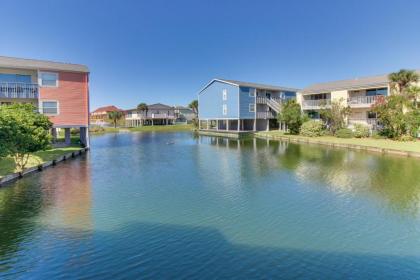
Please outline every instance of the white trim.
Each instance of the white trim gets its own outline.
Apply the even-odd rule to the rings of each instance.
[[[254,115],[254,119],[256,122],[257,116],[257,89],[255,88],[253,89],[255,93],[254,96],[255,110]]]
[[[223,115],[227,115],[227,104],[223,104],[222,107],[222,113]]]
[[[238,89],[238,112],[237,114],[239,119],[241,116],[240,106],[241,96],[241,91],[239,86]]]
[[[223,80],[217,79],[212,79],[209,83],[204,86],[198,93],[199,96],[202,92],[203,91],[208,87],[214,82],[217,81],[223,83],[228,84],[239,87],[239,85],[234,83],[228,82]]]
[[[254,103],[249,103],[249,112],[256,112],[256,104]],[[253,109],[252,111],[251,109],[251,105]]]
[[[48,116],[56,116],[60,114],[60,110],[59,107],[60,109],[59,101],[57,100],[40,100],[40,104],[39,109],[40,109],[40,113],[45,115]],[[44,113],[43,110],[43,103],[45,102],[56,102],[57,106],[57,113],[55,114]]]
[[[59,73],[57,72],[39,71],[38,72],[38,83],[40,87],[51,88],[57,88],[59,85]],[[55,75],[56,79],[56,85],[42,85],[42,74],[46,74]]]
[[[228,95],[227,89],[223,88],[225,89],[222,89],[222,99],[223,101],[227,101]]]

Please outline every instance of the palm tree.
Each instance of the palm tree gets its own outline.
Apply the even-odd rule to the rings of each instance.
[[[194,100],[187,106],[191,109],[192,109],[195,114],[198,115],[198,100]]]
[[[405,94],[407,89],[414,83],[418,82],[420,78],[418,74],[415,71],[411,70],[401,69],[399,72],[395,72],[388,75],[388,78],[390,82],[393,89],[399,94]]]
[[[140,112],[145,113],[143,112],[147,113],[145,115],[147,118],[148,107],[146,103],[141,103],[139,104],[138,104],[137,108]],[[144,119],[142,122],[142,126],[144,123]]]
[[[146,112],[146,115],[147,117],[148,107],[146,103],[140,103],[137,107],[137,109],[143,113]]]
[[[193,123],[194,127],[198,128],[199,127],[198,112],[198,100],[194,100],[187,106],[192,110],[195,115],[192,121],[193,121]]]
[[[110,111],[112,112],[108,112],[108,119],[114,124],[114,128],[118,127],[117,126],[118,121],[123,118],[123,112],[119,111]]]

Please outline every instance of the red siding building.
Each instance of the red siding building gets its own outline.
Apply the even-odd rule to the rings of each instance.
[[[80,139],[83,145],[89,147],[89,136],[88,132],[89,122],[89,71],[87,67],[83,65],[28,59],[5,57],[0,56],[0,104],[21,103],[31,103],[38,107],[40,112],[48,116],[53,123],[53,128],[52,133],[55,138],[57,128],[64,129],[65,135],[66,143],[70,143],[70,128],[76,128],[80,129]]]

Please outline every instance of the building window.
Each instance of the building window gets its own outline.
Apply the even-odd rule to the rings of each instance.
[[[227,89],[223,89],[223,100],[227,100]]]
[[[225,104],[223,104],[223,115],[227,115],[227,105]]]
[[[255,112],[255,104],[251,103],[253,104],[249,104],[249,112]]]
[[[370,89],[366,90],[366,96],[373,96],[382,95],[386,96],[387,94],[387,90],[388,92],[387,88],[379,88],[377,89]]]
[[[249,92],[249,97],[255,97],[256,93],[256,90],[252,89],[250,89]]]
[[[58,73],[46,72],[40,72],[40,80],[39,84],[44,87],[57,87],[58,85]]]
[[[372,112],[370,111],[368,112],[367,113],[367,118],[370,119],[376,119],[377,117],[377,116],[376,112]]]
[[[314,94],[309,96],[309,99],[312,100],[323,100],[328,99],[327,93],[323,93],[319,94]]]
[[[42,113],[48,115],[58,115],[58,102],[56,101],[43,101],[42,104]]]

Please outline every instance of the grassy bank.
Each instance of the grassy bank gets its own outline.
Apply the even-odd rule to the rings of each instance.
[[[92,134],[111,133],[128,131],[133,132],[150,132],[155,131],[159,132],[176,131],[191,131],[194,129],[193,125],[189,124],[181,124],[179,125],[165,125],[145,126],[129,128],[121,127],[114,128],[112,127],[105,127],[103,131],[97,131],[99,132],[91,131]]]
[[[406,142],[396,141],[388,139],[361,138],[339,138],[331,136],[312,137],[308,137],[297,135],[288,135],[283,132],[279,131],[269,131],[267,132],[260,132],[256,133],[256,136],[267,138],[273,138],[289,140],[299,140],[303,142],[316,143],[321,144],[325,144],[329,143],[332,144],[355,145],[366,147],[384,149],[399,150],[399,151],[420,153],[420,141]]]
[[[71,147],[54,148],[49,150],[37,152],[31,155],[28,162],[26,168],[34,167],[45,162],[50,161],[66,154],[80,150],[80,146],[69,146]],[[17,172],[15,163],[13,158],[9,157],[5,158],[0,158],[0,178],[4,176],[12,173]]]

